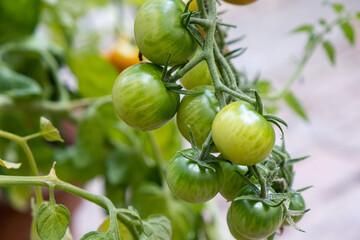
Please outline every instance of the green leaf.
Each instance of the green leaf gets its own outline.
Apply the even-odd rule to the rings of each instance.
[[[106,95],[111,94],[112,88],[115,80],[117,76],[116,70],[103,58],[99,54],[90,52],[69,52],[68,63],[70,67],[78,79],[79,87],[79,93],[84,97],[98,97]]]
[[[327,23],[326,19],[319,19],[319,24],[322,25],[326,25]]]
[[[4,42],[14,40],[31,34],[34,30],[38,22],[40,14],[41,2],[40,0],[27,0],[7,1],[5,0],[0,2],[0,45]]]
[[[21,164],[22,163],[14,163],[3,160],[0,157],[0,166],[2,166],[8,169],[16,169],[20,168]]]
[[[141,156],[136,152],[130,149],[119,149],[109,154],[106,160],[106,169],[107,169],[106,173],[107,179],[111,185],[119,185],[134,184],[139,181],[143,179],[143,177],[139,176],[139,164],[142,160]],[[143,174],[143,171],[141,171],[140,174]]]
[[[69,225],[70,215],[69,211],[64,205],[47,203],[42,203],[36,213],[37,229],[38,234],[42,240],[61,240],[64,236],[66,232]]]
[[[344,10],[344,6],[342,4],[338,3],[335,3],[331,4],[331,5],[335,12],[340,13]]]
[[[145,221],[144,222],[145,228],[147,228],[151,229],[152,233],[150,236],[146,236],[145,233],[141,234],[140,239],[141,240],[167,240],[171,239],[172,233],[171,223],[170,223],[169,219],[164,216],[160,215],[152,215]]]
[[[322,44],[323,47],[326,52],[328,57],[330,61],[334,66],[335,62],[335,50],[331,42],[327,41],[324,41]]]
[[[59,131],[53,125],[49,120],[44,117],[41,117],[40,120],[40,127],[41,131],[40,132],[45,139],[46,140],[52,142],[57,141],[64,142],[60,135]]]
[[[257,81],[256,83],[256,87],[258,90],[260,94],[268,94],[272,89],[271,82],[268,80],[260,80],[262,81]]]
[[[302,25],[301,25],[293,30],[292,29],[292,33],[297,33],[306,32],[310,33],[313,32],[314,27],[312,26],[314,25],[308,24],[304,24]]]
[[[153,131],[152,132],[158,147],[159,147],[162,157],[167,161],[168,161],[174,156],[177,151],[181,150],[182,146],[182,138],[180,133],[176,125],[175,120],[173,120],[168,123],[160,128]]]
[[[83,168],[102,160],[104,153],[104,133],[101,127],[101,122],[98,117],[95,113],[91,112],[86,114],[81,121],[78,126],[77,138],[76,145],[77,154],[74,160],[75,165],[80,168]]]
[[[350,23],[344,23],[340,25],[341,28],[343,32],[345,37],[347,38],[351,45],[354,45],[355,43],[355,35],[353,27]]]
[[[356,15],[359,20],[360,20],[360,12],[357,12]]]
[[[11,187],[3,188],[2,191],[4,195],[7,199],[11,206],[13,208],[17,211],[22,212],[24,212],[28,210],[28,206],[29,200],[31,196],[31,189],[27,186],[17,186],[15,187]]]
[[[3,94],[12,98],[22,98],[28,96],[37,96],[41,94],[42,90],[38,83],[33,79],[26,76],[18,73],[3,65],[0,65],[0,94]]]
[[[105,233],[95,232],[97,231],[94,231],[90,232],[84,235],[80,240],[111,240],[114,238],[108,237]]]
[[[309,120],[307,115],[304,109],[301,105],[300,103],[294,95],[290,92],[285,96],[285,101],[291,108],[292,109],[302,118],[307,121]]]

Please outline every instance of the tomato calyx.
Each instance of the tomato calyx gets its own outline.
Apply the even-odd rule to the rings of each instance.
[[[210,166],[210,163],[219,162],[227,162],[231,163],[230,161],[224,158],[220,155],[216,157],[210,154],[215,145],[213,141],[212,142],[211,131],[210,133],[202,147],[202,149],[199,149],[196,144],[192,131],[190,126],[188,125],[189,130],[190,142],[193,151],[193,155],[189,155],[182,152],[179,152],[182,156],[190,160],[195,162],[201,166],[205,168],[212,169],[214,172],[215,170],[214,168]]]

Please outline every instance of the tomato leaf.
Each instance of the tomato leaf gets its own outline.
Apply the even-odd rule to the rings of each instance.
[[[291,108],[293,110],[302,118],[307,121],[309,120],[307,115],[304,109],[301,105],[300,103],[295,96],[295,95],[290,92],[284,97],[285,101]]]
[[[78,126],[77,138],[76,145],[77,155],[74,159],[74,162],[77,167],[82,168],[86,167],[94,163],[103,159],[104,151],[104,133],[101,127],[101,122],[97,114],[95,114],[92,112],[88,112],[81,121]]]
[[[353,45],[355,44],[355,33],[353,27],[350,23],[344,23],[340,25],[341,28],[345,37],[346,37],[350,44]]]
[[[46,240],[50,239],[55,240],[61,240],[64,236],[66,232],[69,225],[70,214],[67,208],[63,205],[59,204],[43,203],[38,209],[36,213],[37,231],[41,239]]]
[[[332,64],[335,65],[335,50],[331,42],[327,41],[324,41],[322,44],[323,47],[326,52],[329,59]]]
[[[181,150],[182,146],[182,138],[174,120],[168,123],[160,128],[152,131],[152,133],[159,148],[162,156],[166,161],[168,161],[174,156],[177,151]]]
[[[16,169],[20,168],[21,164],[22,163],[16,163],[10,162],[3,160],[0,157],[0,166],[2,166],[8,169]]]
[[[112,240],[115,239],[108,236],[104,233],[96,232],[97,231],[93,231],[91,232],[90,232],[86,234],[82,237],[81,238],[80,240]]]
[[[0,94],[14,98],[22,98],[28,96],[37,96],[41,94],[42,90],[39,84],[35,80],[24,75],[18,73],[3,65],[0,65]]]
[[[147,228],[151,229],[152,233],[149,237],[144,233],[140,235],[140,240],[167,240],[171,239],[172,233],[171,223],[170,223],[169,219],[164,216],[160,215],[152,215],[145,221],[144,222],[145,228]]]
[[[336,13],[339,13],[343,12],[344,8],[345,7],[341,4],[338,3],[335,3],[331,4],[332,7]]]
[[[20,1],[17,1],[15,5],[13,1],[0,1],[0,44],[5,43],[3,42],[14,40],[31,34],[34,30],[38,22],[40,14],[41,6],[42,5],[40,0],[24,0]]]
[[[44,117],[41,117],[40,120],[40,125],[41,131],[40,131],[42,135],[47,141],[52,142],[57,141],[64,142],[64,141],[61,137],[59,132],[58,129],[56,129],[50,121]]]
[[[301,25],[293,30],[292,29],[292,33],[300,33],[305,32],[309,33],[313,32],[314,27],[312,26],[314,25],[308,24],[304,24],[302,25]]]
[[[99,55],[96,53],[81,51],[69,52],[68,63],[73,72],[78,79],[79,89],[79,93],[84,97],[98,97],[110,94],[115,80],[117,76],[117,73],[114,67]]]

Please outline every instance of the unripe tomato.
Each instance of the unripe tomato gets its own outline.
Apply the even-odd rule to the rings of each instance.
[[[305,202],[301,194],[295,194],[292,198],[290,202],[289,209],[292,210],[297,211],[301,211],[305,210]],[[301,219],[303,215],[299,215],[301,216],[293,216],[291,217],[296,224]],[[284,225],[289,225],[286,220],[285,222],[284,220]]]
[[[246,5],[254,2],[257,0],[223,0],[226,2],[238,5]]]
[[[221,166],[217,163],[208,163],[213,169],[203,167],[196,162],[188,159],[183,156],[178,152],[171,161],[168,166],[166,172],[166,178],[169,188],[174,195],[183,200],[192,203],[203,203],[213,198],[218,193],[222,183],[223,177]],[[192,149],[189,149],[180,151],[185,154],[193,155]]]
[[[140,130],[152,130],[160,127],[170,120],[175,114],[177,110],[179,102],[179,95],[175,93],[168,91],[163,83],[161,78],[162,74],[162,68],[152,63],[141,63],[132,66],[123,71],[116,80],[113,87],[112,94],[113,104],[118,115],[129,125]]]
[[[120,72],[127,68],[128,67],[138,63],[140,63],[140,61],[138,57],[138,53],[139,51],[137,47],[131,43],[129,39],[125,37],[120,37],[113,48],[109,53],[107,56],[107,58],[117,69]]]
[[[249,240],[248,238],[244,237],[237,232],[233,225],[231,215],[231,211],[228,211],[227,214],[227,223],[229,230],[233,237],[237,240]]]
[[[237,195],[241,188],[245,186],[247,184],[236,171],[238,171],[242,174],[245,175],[248,170],[247,166],[242,166],[226,162],[222,162],[219,164],[221,164],[223,171],[224,178],[222,186],[220,190],[220,194],[226,199],[230,201],[232,201]]]
[[[181,84],[187,89],[192,89],[197,86],[204,85],[212,85],[212,79],[209,71],[208,66],[205,60],[201,62],[185,74],[180,80]],[[201,54],[203,50],[199,47],[194,56],[193,59],[197,57]]]
[[[271,207],[265,204],[261,201],[251,200],[237,200],[233,201],[229,209],[232,222],[234,229],[242,236],[252,239],[260,239],[268,237],[272,234],[279,228],[283,221],[283,210],[281,205],[275,207]],[[249,186],[244,186],[240,191],[238,196],[249,195],[253,195],[253,192]],[[269,192],[273,193],[274,192],[271,188]]]
[[[136,42],[142,54],[151,61],[159,65],[164,65],[170,52],[172,54],[169,63],[171,65],[182,64],[188,61],[194,53],[197,47],[197,44],[187,29],[183,25],[181,19],[185,6],[185,4],[180,0],[149,0],[142,5],[137,14],[135,21],[134,30]]]
[[[190,141],[190,138],[188,125],[190,126],[197,146],[200,148],[205,141],[211,130],[212,124],[215,117],[219,110],[219,105],[217,100],[214,94],[214,88],[211,86],[199,86],[192,89],[195,91],[204,91],[203,93],[194,95],[186,95],[180,103],[177,113],[177,124],[180,131],[184,138]]]
[[[213,140],[219,152],[232,162],[239,165],[253,165],[264,160],[271,152],[275,142],[275,135],[274,130],[270,123],[261,115],[248,103],[242,101],[238,101],[230,104],[223,108],[217,115],[214,120],[212,127],[212,132]]]

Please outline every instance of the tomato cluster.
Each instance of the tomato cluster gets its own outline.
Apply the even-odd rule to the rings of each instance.
[[[184,75],[180,81],[184,88],[191,90],[193,94],[185,95],[180,102],[179,94],[168,89],[164,83],[164,77],[168,66],[183,64],[200,55],[203,50],[199,47],[187,28],[183,24],[181,19],[185,6],[181,0],[148,0],[139,10],[135,22],[135,39],[140,51],[150,62],[136,64],[125,69],[116,79],[113,89],[113,104],[118,115],[128,124],[137,129],[146,131],[160,128],[176,115],[178,128],[184,138],[192,143],[192,148],[180,151],[174,156],[167,167],[165,177],[170,190],[178,198],[190,203],[203,203],[211,199],[220,192],[223,197],[232,202],[227,218],[229,228],[235,239],[255,239],[268,237],[276,231],[284,222],[284,212],[283,205],[269,206],[269,202],[258,200],[237,199],[238,196],[253,195],[257,194],[254,189],[255,184],[260,190],[260,175],[267,176],[270,169],[260,163],[270,155],[273,149],[275,141],[275,132],[270,122],[249,102],[229,100],[227,106],[221,109],[218,101],[206,61],[202,61]],[[303,210],[305,206],[300,195],[293,198],[289,208],[296,210]],[[202,158],[203,148],[212,146],[212,152],[220,151],[220,157],[214,157],[209,147],[208,154],[213,161]],[[250,169],[254,164],[259,164],[259,173],[255,174]],[[211,131],[213,145],[206,143]],[[271,194],[276,192],[269,187],[265,190]],[[249,183],[244,177],[254,184],[253,189]],[[244,4],[252,1],[240,1]]]

